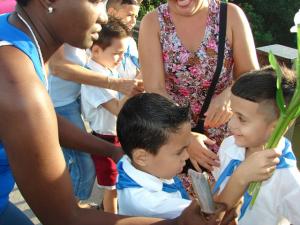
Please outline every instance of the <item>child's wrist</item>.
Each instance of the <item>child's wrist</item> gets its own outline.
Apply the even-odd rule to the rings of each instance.
[[[243,173],[243,170],[239,167],[233,174],[233,176],[237,183],[243,187],[244,187],[244,188],[248,186],[251,181],[247,175],[248,174]]]
[[[111,81],[110,77],[108,75],[107,78],[107,89],[111,89],[112,84]]]
[[[119,90],[118,88],[119,84],[118,79],[113,78],[111,77],[107,77],[107,89],[109,89],[117,91]]]

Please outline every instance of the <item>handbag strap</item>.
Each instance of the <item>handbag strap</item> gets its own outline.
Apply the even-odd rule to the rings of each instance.
[[[214,94],[215,89],[219,79],[223,65],[224,56],[225,44],[226,33],[227,23],[227,3],[225,2],[221,2],[220,7],[219,26],[219,30],[218,53],[217,64],[215,72],[210,86],[207,92],[207,95],[204,101],[201,111],[199,115],[199,119],[198,123],[194,129],[193,130],[197,131],[197,127],[199,129],[201,126],[201,121],[204,117],[205,112],[207,111],[212,98]]]

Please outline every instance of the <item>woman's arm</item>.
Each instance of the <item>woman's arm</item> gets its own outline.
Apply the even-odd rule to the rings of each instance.
[[[158,15],[156,11],[153,11],[145,16],[142,20],[140,25],[139,38],[139,46],[138,44],[139,52],[139,57],[141,65],[141,72],[143,76],[145,90],[150,93],[152,92],[157,93],[169,98],[165,88],[165,77],[163,65],[162,55],[162,51],[161,47],[159,34],[160,30],[158,19]]]
[[[83,151],[89,153],[112,158],[116,163],[123,154],[123,151],[119,148],[116,147],[112,144],[108,142],[93,135],[83,131],[61,116],[56,113],[58,123],[58,127],[59,139],[61,146],[78,150],[79,151]]]
[[[248,72],[252,70],[259,69],[259,65],[257,57],[256,52],[254,41],[251,29],[248,21],[243,11],[237,6],[228,2],[228,8],[227,25],[228,27],[226,36],[231,44],[233,51],[233,58],[234,62],[233,73],[235,80],[244,73]],[[218,127],[228,122],[232,115],[230,107],[230,101],[231,87],[229,87],[220,94],[212,99],[210,106],[206,113],[205,126],[210,127]]]
[[[59,145],[56,119],[54,110],[50,99],[45,89],[42,85],[35,72],[33,65],[27,56],[20,51],[13,47],[7,46],[0,49],[0,139],[4,145],[15,179],[22,194],[31,208],[43,224],[48,225],[82,225],[86,224],[109,225],[148,225],[152,224],[161,225],[192,225],[219,224],[214,216],[212,221],[205,223],[202,215],[198,213],[200,209],[197,204],[193,204],[184,211],[180,217],[173,220],[164,220],[153,218],[133,218],[106,213],[91,209],[80,209],[77,205],[72,189],[70,177]],[[70,134],[74,131],[69,130]]]
[[[136,84],[136,80],[132,79],[120,78],[116,79],[116,78],[108,78],[107,76],[85,68],[79,65],[73,63],[67,60],[64,55],[64,46],[61,46],[56,52],[49,60],[49,68],[52,74],[66,80],[72,81],[77,83],[91,85],[105,88],[115,90],[127,95],[131,94],[134,89],[140,89]]]
[[[228,3],[228,21],[229,31],[228,35],[233,49],[234,67],[234,76],[236,80],[241,74],[248,72],[255,69],[259,69],[259,65],[256,53],[256,50],[251,28],[248,21],[246,16],[240,7],[232,3]]]

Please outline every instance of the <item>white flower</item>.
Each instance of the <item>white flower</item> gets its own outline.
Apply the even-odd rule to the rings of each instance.
[[[295,25],[294,26],[290,28],[290,32],[295,33],[297,32],[297,25],[300,25],[300,8],[299,11],[295,14],[294,21]]]

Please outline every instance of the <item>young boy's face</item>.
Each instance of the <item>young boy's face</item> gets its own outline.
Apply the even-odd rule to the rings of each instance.
[[[124,53],[126,49],[127,43],[126,38],[118,39],[113,37],[111,46],[109,46],[104,50],[103,50],[98,46],[97,45],[95,49],[93,46],[92,53],[92,59],[98,63],[106,67],[110,68],[110,69],[115,67],[116,66],[122,61]]]
[[[184,123],[176,133],[170,133],[167,143],[161,147],[156,155],[150,154],[152,153],[147,153],[146,166],[143,168],[145,172],[149,173],[157,177],[165,179],[171,179],[182,171],[186,161],[188,157],[187,149],[190,143],[191,139],[191,127],[190,123]]]
[[[140,7],[139,5],[136,5],[122,4],[118,10],[111,8],[108,11],[109,14],[118,18],[131,30],[132,30],[136,23]]]
[[[265,103],[256,103],[236,96],[232,94],[231,97],[231,106],[233,114],[232,118],[229,122],[229,128],[232,134],[235,138],[235,142],[238,146],[247,148],[251,148],[260,147],[266,143],[274,127],[275,121],[271,119],[272,115],[272,111],[268,116],[268,111],[270,111],[270,106],[262,105]]]

